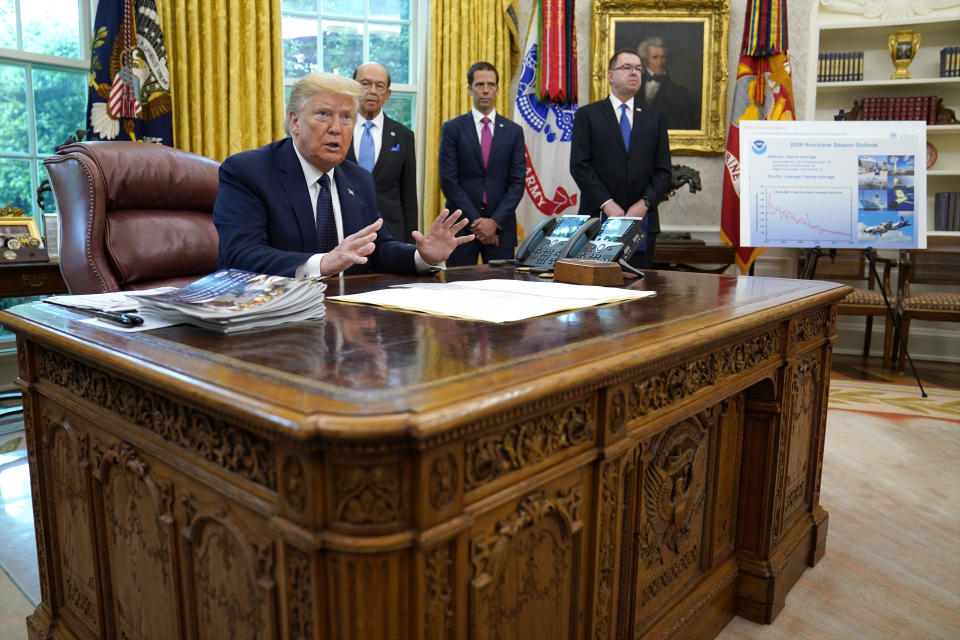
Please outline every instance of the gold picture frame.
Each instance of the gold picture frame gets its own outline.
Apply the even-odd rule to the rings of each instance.
[[[676,83],[686,88],[695,105],[699,97],[699,129],[668,129],[671,151],[691,153],[724,153],[727,124],[726,116],[728,23],[730,11],[729,0],[592,0],[591,100],[603,99],[608,93],[607,69],[609,60],[616,51],[627,48],[635,49],[641,40],[656,35],[662,37],[668,49],[669,73]],[[680,46],[687,47],[688,55],[681,53]]]
[[[12,217],[0,217],[0,237],[9,238],[23,235],[27,235],[31,238],[35,238],[42,243],[42,239],[36,222],[32,217],[20,216]]]

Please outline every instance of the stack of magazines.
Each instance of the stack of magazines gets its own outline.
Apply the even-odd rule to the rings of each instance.
[[[320,280],[301,280],[232,269],[218,271],[179,289],[151,295],[137,295],[139,312],[158,316],[170,322],[191,324],[226,334],[254,329],[259,329],[288,323],[322,318],[324,314],[324,292],[327,286]]]

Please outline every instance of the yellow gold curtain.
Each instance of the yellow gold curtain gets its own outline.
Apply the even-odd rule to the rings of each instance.
[[[228,155],[247,149],[258,147],[283,136],[283,80],[280,0],[158,0],[157,4],[165,37],[173,103],[173,134],[175,147],[222,161]]]
[[[440,189],[437,165],[442,122],[470,110],[472,104],[467,88],[466,72],[474,62],[485,61],[492,63],[498,69],[500,88],[496,104],[497,113],[510,117],[509,87],[518,62],[520,50],[516,26],[517,0],[500,0],[494,3],[489,0],[432,0],[430,12],[430,40],[427,81],[427,114],[424,169],[423,228],[427,228],[443,206],[445,200]]]

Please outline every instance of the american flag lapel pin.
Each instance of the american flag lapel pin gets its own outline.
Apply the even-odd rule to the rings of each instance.
[[[350,188],[348,186],[347,190],[350,196],[355,196],[355,195],[354,191]]]

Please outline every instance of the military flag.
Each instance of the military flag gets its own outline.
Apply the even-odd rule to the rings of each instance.
[[[525,193],[517,209],[517,220],[525,234],[548,216],[577,213],[578,189],[569,172],[570,145],[577,98],[574,17],[574,0],[536,0],[518,73],[519,78],[513,118],[524,130],[526,164]]]
[[[726,147],[721,220],[721,237],[726,244],[737,247],[736,262],[741,272],[747,273],[754,261],[765,249],[739,246],[740,207],[739,120],[795,120],[795,113],[792,95],[792,82],[788,49],[786,0],[747,0],[747,7],[740,60],[738,65],[737,78]]]
[[[172,146],[172,106],[166,50],[158,12],[154,0],[100,0],[96,12],[89,81],[87,117],[87,138],[91,140],[131,140],[155,142]]]

